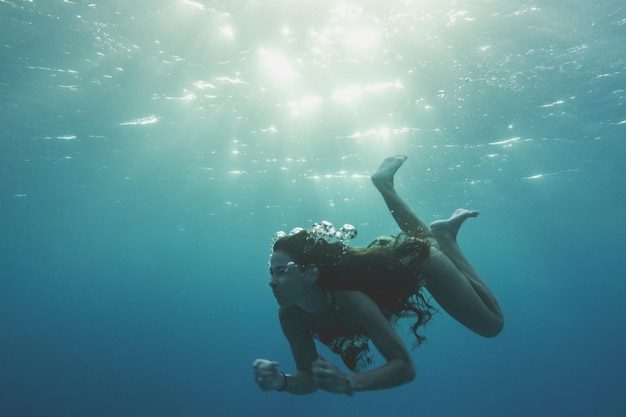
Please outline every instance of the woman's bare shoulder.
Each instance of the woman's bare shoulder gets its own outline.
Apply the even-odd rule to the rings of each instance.
[[[337,301],[346,302],[356,302],[361,301],[364,299],[372,300],[367,295],[360,291],[356,290],[349,290],[335,289],[333,293]]]
[[[360,291],[354,290],[334,290],[334,296],[337,307],[342,311],[348,315],[368,313],[379,313],[380,311],[378,305],[367,295]]]

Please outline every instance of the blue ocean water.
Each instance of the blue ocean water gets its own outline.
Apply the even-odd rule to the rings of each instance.
[[[626,366],[624,239],[626,209],[626,4],[622,1],[439,1],[137,0],[78,1],[0,0],[0,415],[9,417],[374,416],[623,416],[625,408]],[[478,209],[482,215],[464,224],[459,243],[500,300],[507,322],[501,336],[483,340],[440,312],[426,330],[428,342],[413,353],[418,378],[410,384],[388,391],[360,393],[351,398],[321,392],[305,397],[258,391],[250,369],[255,357],[277,360],[288,373],[295,368],[277,319],[277,307],[267,285],[267,262],[273,232],[324,220],[354,224],[360,233],[353,245],[366,245],[373,237],[398,230],[368,178],[385,155],[408,154],[409,158],[395,179],[399,191],[426,222],[447,217],[457,206]],[[408,327],[398,332],[410,343]]]

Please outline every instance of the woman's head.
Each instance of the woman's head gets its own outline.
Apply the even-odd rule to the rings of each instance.
[[[312,230],[298,229],[291,234],[279,238],[273,245],[270,263],[270,286],[280,306],[306,303],[307,297],[314,293],[319,293],[320,287],[326,287],[322,282],[327,280],[325,276],[331,274],[344,249],[342,242],[330,243]]]
[[[318,273],[315,266],[304,267],[300,264],[289,253],[278,250],[273,252],[270,261],[269,269],[270,277],[269,284],[276,299],[278,304],[281,306],[300,304],[306,299],[311,290],[316,284]]]

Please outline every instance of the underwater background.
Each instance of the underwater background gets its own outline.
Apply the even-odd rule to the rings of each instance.
[[[293,0],[221,1],[199,0],[0,0],[0,415],[8,417],[377,416],[623,416],[626,409],[625,253],[626,207],[626,3],[622,1]],[[398,190],[425,222],[448,217],[458,206],[481,211],[479,218],[467,220],[458,237],[462,248],[497,296],[505,314],[505,329],[496,339],[481,339],[441,311],[425,330],[429,341],[412,353],[418,376],[412,383],[387,391],[358,393],[352,398],[320,392],[304,397],[258,391],[250,368],[255,357],[279,361],[287,373],[295,366],[278,324],[276,303],[268,287],[267,261],[274,232],[325,220],[356,225],[359,234],[351,245],[364,246],[380,234],[399,232],[368,177],[385,157],[396,153],[410,156],[395,178]],[[410,330],[404,325],[397,331],[411,344]],[[339,365],[339,359],[320,347],[320,352]]]

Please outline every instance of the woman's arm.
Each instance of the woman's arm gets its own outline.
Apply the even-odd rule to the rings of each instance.
[[[298,370],[295,374],[285,375],[286,380],[284,387],[284,391],[294,394],[302,395],[312,393],[318,389],[311,373],[311,365],[318,355],[314,342],[309,329],[310,324],[304,313],[299,307],[293,306],[280,307],[279,316],[282,330],[289,344]]]
[[[412,381],[415,376],[415,370],[410,355],[401,339],[388,320],[382,313],[377,304],[362,292],[349,290],[336,290],[335,299],[339,308],[346,317],[361,326],[383,356],[387,360],[386,364],[370,371],[352,374],[349,380],[349,385],[346,392],[385,389],[401,385]]]

